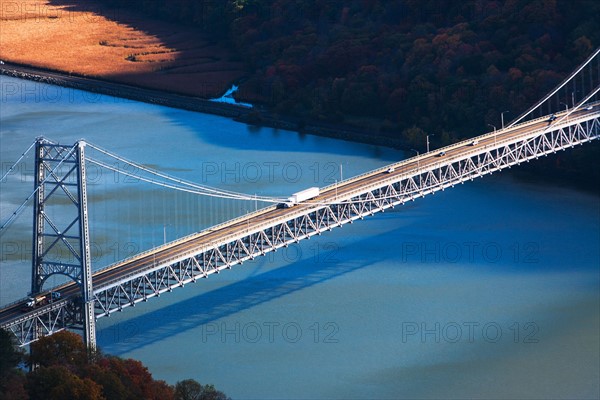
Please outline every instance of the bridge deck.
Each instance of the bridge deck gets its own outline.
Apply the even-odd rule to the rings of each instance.
[[[323,189],[318,197],[291,208],[268,207],[243,217],[238,218],[158,247],[97,271],[93,275],[93,283],[94,293],[99,293],[154,270],[160,266],[179,262],[219,245],[225,244],[289,221],[331,204],[341,204],[369,191],[436,168],[448,164],[480,154],[484,154],[512,143],[541,135],[545,132],[589,120],[598,120],[600,113],[600,105],[596,104],[592,109],[585,109],[572,113],[565,121],[564,114],[555,114],[558,118],[552,123],[545,117],[474,138],[402,161],[383,168],[366,173]],[[43,312],[43,308],[33,311],[24,311],[26,299],[8,306],[0,311],[0,326],[5,326]],[[72,301],[80,295],[80,287],[74,283],[69,283],[58,289],[63,299],[45,308],[57,307],[62,303]],[[389,167],[394,167],[393,172],[388,172]]]

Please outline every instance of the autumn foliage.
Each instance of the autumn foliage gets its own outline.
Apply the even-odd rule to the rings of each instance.
[[[438,142],[444,137],[447,141],[485,131],[488,123],[499,124],[501,111],[510,110],[506,118],[515,118],[559,82],[600,44],[600,2],[593,0],[482,0],[452,1],[430,0],[231,0],[219,2],[199,2],[187,0],[132,0],[125,3],[144,10],[153,16],[195,25],[220,37],[228,37],[233,47],[248,65],[248,77],[241,86],[238,96],[247,101],[264,104],[278,113],[314,120],[349,123],[392,136],[402,134],[415,125],[426,134],[434,133]]]
[[[146,367],[139,361],[103,355],[97,351],[88,351],[78,335],[65,331],[41,339],[31,345],[31,355],[27,357],[15,347],[10,334],[0,329],[0,398],[6,400],[137,400],[228,400],[227,396],[210,385],[202,385],[193,380],[183,380],[172,386],[163,381],[154,379]],[[26,374],[17,366],[25,361],[34,367],[33,371]]]
[[[518,116],[563,79],[600,44],[600,0],[229,0],[207,1],[185,0],[99,0],[80,2],[57,0],[27,0],[27,4],[42,3],[52,12],[43,14],[43,24],[31,19],[28,12],[4,13],[0,56],[18,62],[97,76],[110,80],[208,98],[235,80],[240,84],[236,99],[253,103],[271,119],[288,119],[301,129],[312,124],[344,129],[348,125],[381,139],[423,151],[429,134],[434,148],[490,131],[489,123],[500,128],[502,115],[507,123]],[[579,171],[584,180],[600,180],[598,169],[581,168],[596,157],[584,148],[581,159],[568,155],[560,163],[562,169]]]
[[[453,1],[435,0],[226,0],[215,2],[199,2],[188,0],[131,0],[124,3],[157,17],[201,27],[207,34],[229,39],[231,46],[247,65],[247,76],[236,95],[241,100],[262,105],[275,114],[306,122],[315,121],[330,125],[348,124],[379,137],[389,137],[406,148],[425,150],[425,137],[429,135],[434,148],[487,132],[490,124],[501,128],[501,112],[506,122],[516,118],[561,81],[600,45],[600,0],[476,0]],[[573,176],[573,170],[586,181],[600,181],[599,169],[581,167],[594,162],[597,146],[561,156],[561,170]],[[549,158],[540,169],[548,170],[559,161]],[[116,5],[117,0],[102,0]]]

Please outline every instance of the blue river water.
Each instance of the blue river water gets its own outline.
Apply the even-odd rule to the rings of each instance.
[[[518,182],[506,171],[450,189],[332,231],[177,290],[98,321],[98,345],[107,353],[142,360],[156,378],[172,383],[189,377],[215,386],[235,399],[400,399],[478,398],[482,399],[599,398],[600,392],[600,199],[596,196],[542,182]],[[3,174],[36,137],[42,135],[68,145],[80,138],[129,159],[191,181],[260,196],[284,197],[308,186],[323,186],[406,157],[402,151],[240,124],[224,118],[144,104],[0,76],[0,162]],[[265,203],[231,201],[170,192],[88,164],[90,222],[94,270],[151,247],[259,208]],[[30,286],[31,217],[30,206],[1,237],[0,304],[6,304],[25,296]],[[3,222],[32,190],[33,159],[30,155],[0,185],[0,218]],[[104,160],[102,154],[87,146],[88,156]],[[130,168],[114,159],[111,165],[117,170]]]

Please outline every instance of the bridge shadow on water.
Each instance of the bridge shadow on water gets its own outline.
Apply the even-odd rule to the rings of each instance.
[[[117,323],[98,331],[98,340],[100,348],[110,354],[121,355],[161,341],[171,336],[195,329],[201,326],[251,308],[372,265],[374,261],[365,259],[348,261],[343,259],[343,253],[353,248],[358,248],[377,239],[381,234],[358,241],[353,240],[343,247],[336,248],[335,255],[328,256],[323,253],[322,262],[318,262],[311,256],[258,275],[250,276],[242,280],[220,288]],[[385,236],[400,234],[403,228],[399,228],[390,232],[386,232]],[[236,266],[232,269],[251,267],[250,262],[240,266]],[[187,285],[202,285],[203,280],[199,280],[196,284]],[[125,308],[124,313],[132,311]],[[323,239],[316,239],[322,244]],[[224,271],[225,274],[234,272]]]

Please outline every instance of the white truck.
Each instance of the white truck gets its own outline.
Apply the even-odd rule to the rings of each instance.
[[[320,191],[319,187],[312,187],[293,194],[283,203],[279,205],[281,208],[287,208],[292,207],[300,203],[315,197],[319,195]]]

